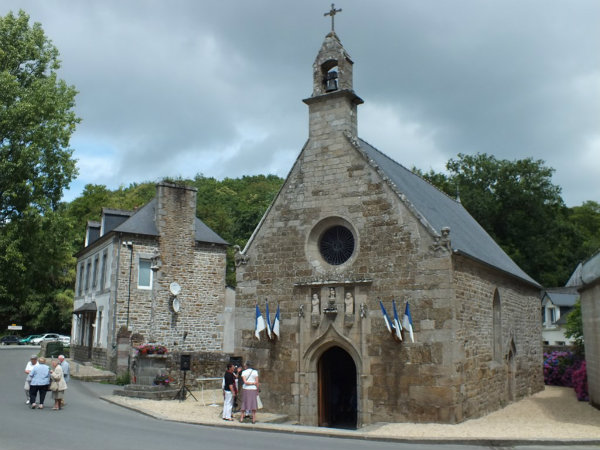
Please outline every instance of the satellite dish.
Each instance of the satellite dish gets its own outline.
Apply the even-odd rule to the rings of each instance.
[[[180,308],[180,303],[178,298],[176,297],[175,297],[172,302],[172,307],[174,312],[177,313],[179,312]]]
[[[176,282],[172,282],[169,287],[170,291],[172,295],[176,296],[180,293],[181,289],[181,286]]]

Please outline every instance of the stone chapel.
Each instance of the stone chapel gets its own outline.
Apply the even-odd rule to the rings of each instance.
[[[309,136],[285,182],[238,258],[235,321],[235,353],[250,361],[260,373],[262,398],[266,407],[307,425],[354,428],[381,421],[456,423],[482,415],[543,389],[540,307],[540,285],[517,266],[460,204],[357,136],[357,107],[364,102],[353,89],[353,62],[333,30],[325,38],[313,65],[313,93],[304,101],[309,107]],[[402,315],[406,301],[410,304],[415,338],[394,339],[383,318],[380,299],[390,315],[394,299]],[[255,338],[255,306],[257,302],[264,316],[267,298],[272,314],[279,304],[281,314],[280,339]]]

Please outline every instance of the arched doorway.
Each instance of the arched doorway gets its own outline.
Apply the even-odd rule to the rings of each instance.
[[[351,356],[342,348],[335,346],[324,352],[318,361],[319,399],[319,426],[341,428],[356,428],[357,424],[357,375],[356,366]]]
[[[507,401],[511,402],[515,401],[516,397],[516,365],[515,361],[516,347],[513,340],[511,342],[509,352],[507,356],[507,374],[506,387]]]

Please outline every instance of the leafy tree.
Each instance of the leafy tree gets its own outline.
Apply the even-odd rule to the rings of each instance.
[[[59,207],[63,192],[77,173],[69,143],[70,137],[79,121],[73,110],[76,90],[58,78],[57,72],[60,67],[59,52],[47,37],[39,23],[29,24],[29,16],[21,10],[16,17],[12,12],[0,18],[0,267],[0,323],[17,322],[39,329],[57,324],[53,317],[65,313],[72,281],[71,230],[70,223]]]
[[[594,201],[586,201],[580,206],[570,208],[569,213],[569,221],[576,227],[582,238],[583,244],[578,256],[583,260],[591,256],[600,249],[600,204]]]
[[[583,326],[581,308],[581,302],[579,298],[573,308],[567,315],[565,327],[565,336],[574,339],[575,352],[581,355],[584,353]]]
[[[512,161],[497,159],[493,156],[485,154],[468,155],[459,154],[456,159],[452,159],[447,163],[448,175],[434,173],[420,174],[426,179],[451,196],[459,194],[461,203],[511,257],[530,275],[545,286],[562,286],[579,260],[577,251],[582,245],[582,236],[568,218],[568,210],[560,195],[561,189],[550,181],[554,170],[544,165],[543,161],[530,158]]]

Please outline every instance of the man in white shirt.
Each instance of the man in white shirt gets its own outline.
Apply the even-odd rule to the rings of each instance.
[[[26,366],[25,370],[26,378],[24,387],[25,391],[26,399],[26,404],[29,405],[30,403],[30,378],[29,374],[33,368],[38,362],[37,357],[37,355],[32,355]]]

